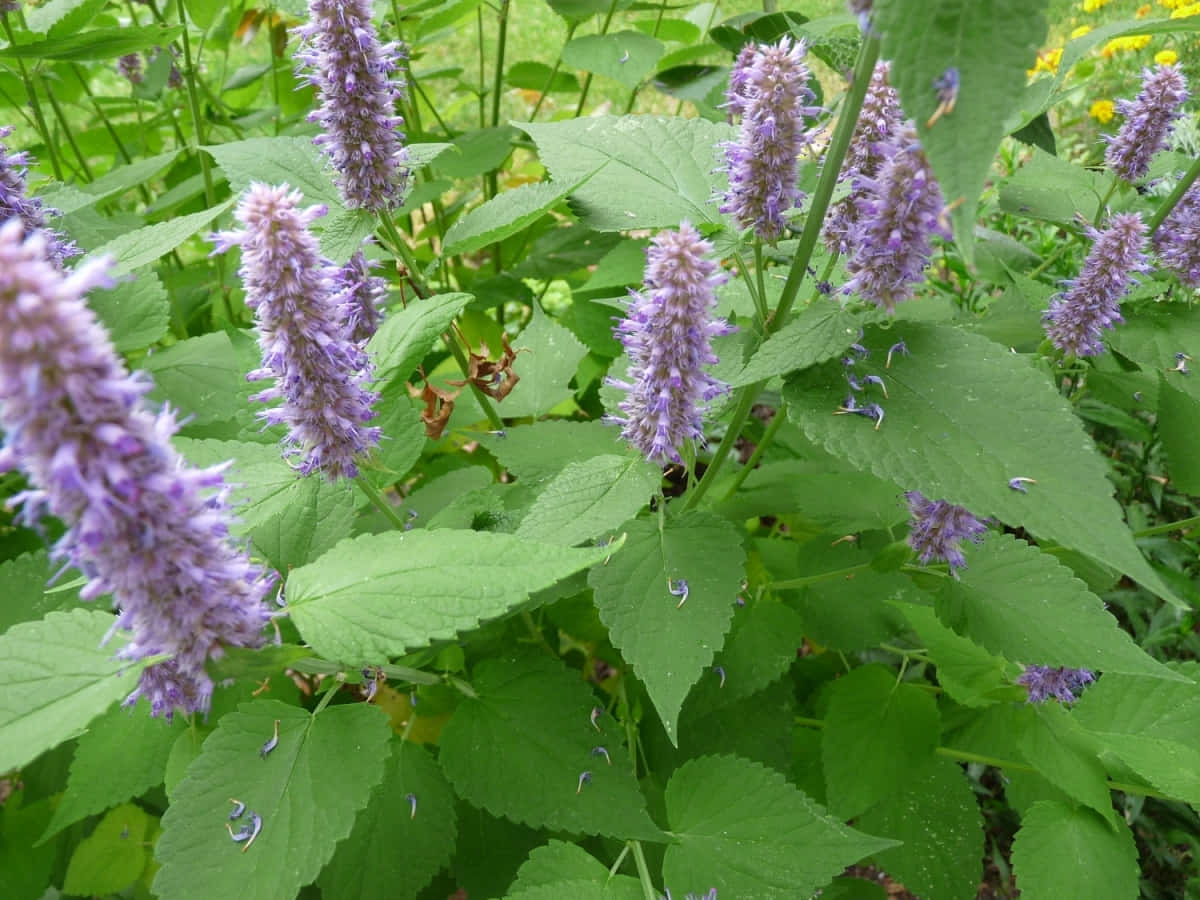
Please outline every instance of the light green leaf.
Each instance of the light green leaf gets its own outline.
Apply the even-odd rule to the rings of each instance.
[[[479,697],[463,700],[442,732],[440,762],[457,793],[472,804],[515,821],[567,832],[652,840],[662,839],[646,812],[645,803],[628,764],[619,725],[610,718],[600,717],[594,729],[590,718],[597,701],[586,683],[556,660],[539,656],[520,659],[489,659],[479,664],[472,674],[472,685]],[[606,747],[613,765],[591,751],[598,745]],[[582,773],[590,771],[590,781],[581,782]]]
[[[89,254],[88,258],[93,259],[105,256],[113,257],[114,263],[113,273],[125,273],[151,263],[178,247],[199,231],[207,226],[218,216],[233,206],[234,200],[230,199],[202,212],[175,218],[128,232],[104,244]]]
[[[504,436],[488,434],[477,435],[478,440],[493,454],[508,471],[522,481],[535,484],[548,482],[555,477],[570,463],[604,455],[623,455],[629,458],[641,458],[641,454],[632,449],[620,439],[620,429],[598,421],[582,422],[574,421],[548,420],[508,429]]]
[[[1126,826],[1115,829],[1092,810],[1080,807],[1074,809],[1058,801],[1040,801],[1027,810],[1013,844],[1012,862],[1021,890],[1022,900],[1094,900],[1100,896],[1110,900],[1134,900],[1139,896],[1137,854],[1132,834]]]
[[[822,739],[822,756],[830,808],[843,818],[853,818],[879,802],[901,791],[917,771],[922,769],[932,760],[941,729],[937,704],[931,696],[912,684],[898,683],[893,672],[881,665],[867,665],[852,671],[832,684]]]
[[[1191,678],[1192,682],[1166,682],[1157,678],[1116,674],[1106,674],[1086,690],[1073,710],[1074,717],[1085,727],[1092,731],[1147,735],[1161,739],[1200,745],[1200,684],[1200,665],[1193,663],[1173,663],[1169,666],[1180,675]]]
[[[535,306],[532,321],[513,343],[519,352],[513,365],[513,370],[521,379],[512,392],[499,406],[502,415],[513,418],[543,415],[572,396],[573,392],[568,383],[575,374],[580,362],[587,354],[587,348],[568,330]]]
[[[895,839],[902,845],[878,854],[879,865],[923,900],[959,900],[975,895],[982,879],[982,859],[985,847],[983,818],[973,790],[961,767],[953,761],[939,758],[910,780],[900,793],[884,801],[859,819],[856,825],[870,832]]]
[[[731,383],[735,387],[749,385],[776,375],[782,375],[841,356],[857,338],[860,328],[876,316],[856,314],[844,310],[835,303],[819,301],[800,311],[796,317],[762,344]]]
[[[545,63],[533,61],[520,61],[510,65],[505,73],[505,81],[509,86],[521,89],[534,91],[579,93],[581,84],[574,74],[555,70]]]
[[[417,408],[398,398],[383,403],[383,413],[373,423],[382,429],[382,435],[377,452],[369,464],[363,467],[365,475],[381,490],[404,477],[419,459],[427,441],[426,431]]]
[[[46,589],[51,573],[48,553],[44,550],[37,550],[0,563],[0,582],[5,588],[4,603],[0,605],[0,634],[19,623],[40,619],[53,610],[67,610],[81,605],[77,590]]]
[[[381,784],[374,791],[368,806],[357,815],[351,835],[338,845],[335,855],[319,877],[323,896],[330,900],[387,897],[396,900],[413,900],[452,856],[457,832],[455,798],[439,767],[425,748],[411,741],[395,741]],[[397,846],[404,848],[402,853],[394,852]]]
[[[340,196],[329,175],[317,149],[310,138],[277,136],[250,139],[204,147],[226,174],[231,188],[236,193],[242,193],[252,182],[262,182],[271,185],[286,184],[302,193],[307,204],[326,204],[332,210],[340,210],[342,206]]]
[[[882,57],[892,61],[892,81],[898,90],[905,113],[916,120],[919,136],[948,204],[955,205],[952,215],[957,243],[970,260],[978,200],[1011,114],[1021,105],[1027,81],[1026,71],[1047,34],[1046,0],[880,0],[875,4],[874,24],[883,36]],[[958,69],[957,108],[931,121],[940,101],[934,83],[950,68]]]
[[[182,33],[180,26],[163,27],[155,26],[138,27],[109,27],[92,29],[65,37],[42,40],[0,48],[0,59],[16,59],[78,62],[107,60],[153,47],[168,45]]]
[[[119,195],[132,188],[151,182],[168,168],[178,156],[179,150],[172,150],[147,158],[137,159],[130,163],[116,167],[87,184],[82,186],[81,190],[92,197],[91,203],[96,203]]]
[[[578,879],[560,880],[531,887],[517,889],[505,895],[507,900],[558,900],[567,896],[575,900],[642,900],[645,896],[638,881],[627,876],[617,876],[610,882],[590,881]]]
[[[980,518],[989,516],[1076,549],[1098,561],[1117,566],[1166,599],[1179,602],[1140,553],[1124,523],[1107,477],[1107,466],[1069,406],[1048,380],[1025,360],[981,336],[946,326],[907,322],[886,332],[868,326],[864,342],[873,355],[855,371],[882,375],[890,393],[884,420],[876,430],[867,418],[834,414],[847,393],[843,367],[834,361],[797,374],[785,388],[790,417],[801,425],[809,439],[855,466],[930,496],[964,506]],[[903,337],[911,356],[894,355],[890,369],[882,366],[890,346]],[[1026,494],[1008,488],[1008,480],[1018,476],[1037,479]]]
[[[643,682],[672,742],[678,744],[676,722],[684,700],[722,645],[729,627],[746,566],[740,531],[729,522],[707,513],[693,512],[660,523],[655,519],[631,520],[618,530],[628,533],[628,544],[604,566],[595,567],[588,575],[601,618],[609,628],[612,641]],[[686,599],[670,592],[684,590],[680,582],[686,582]]]
[[[367,805],[372,789],[382,780],[391,736],[387,717],[374,706],[363,704],[333,706],[314,716],[300,708],[275,701],[254,701],[222,717],[172,796],[155,853],[161,865],[152,888],[162,900],[237,896],[249,900],[288,900],[314,879],[334,853],[335,845],[351,833],[356,814]],[[245,822],[253,811],[262,819],[262,829],[252,846],[232,842],[226,829],[232,797],[246,804]],[[263,758],[259,751],[272,736],[278,722],[278,745]]]
[[[954,701],[967,707],[982,707],[994,704],[1011,684],[1005,675],[1006,661],[993,655],[972,641],[959,635],[941,623],[932,608],[905,603],[898,605],[919,637],[935,665],[938,682]]]
[[[1171,482],[1177,489],[1188,494],[1200,496],[1200,454],[1196,453],[1196,437],[1200,432],[1200,398],[1177,387],[1161,374],[1157,425],[1168,460]]]
[[[1120,822],[1113,809],[1104,768],[1097,759],[1098,749],[1095,742],[1061,704],[1045,703],[1036,706],[1031,728],[1024,729],[1018,740],[1022,754],[1047,781],[1077,801],[1091,808],[1117,826]]]
[[[518,871],[517,876],[509,891],[508,898],[525,896],[522,892],[545,888],[565,882],[584,883],[602,889],[598,896],[606,900],[645,900],[638,879],[625,875],[611,875],[607,866],[579,846],[559,840],[551,840],[548,844],[534,849]],[[577,897],[574,893],[559,895]]]
[[[961,571],[958,579],[946,579],[936,598],[938,616],[959,633],[1013,662],[1147,675],[1169,680],[1182,679],[1141,650],[1094,594],[1066,566],[1011,535],[992,533],[981,547],[966,546],[967,568]]]
[[[356,209],[337,212],[327,218],[318,220],[313,227],[321,226],[319,235],[321,253],[338,265],[344,265],[373,233],[377,225],[376,216],[364,210]]]
[[[725,176],[717,170],[716,143],[733,138],[732,126],[703,120],[639,116],[583,118],[553,123],[521,123],[521,127],[535,140],[542,160],[556,180],[569,183],[605,167],[573,194],[573,203],[586,225],[601,232],[677,226],[683,219],[697,225],[722,221],[712,197],[725,193]]]
[[[413,301],[403,309],[390,314],[368,344],[368,352],[374,361],[376,382],[384,387],[387,394],[403,390],[404,384],[431,348],[433,344],[471,299],[473,295],[462,293],[447,293]]]
[[[547,0],[548,4],[553,11],[568,21],[580,21],[604,12],[611,6],[608,0]]]
[[[154,377],[155,389],[149,396],[153,402],[167,402],[193,425],[205,425],[233,418],[249,405],[248,397],[252,389],[246,381],[236,348],[229,334],[222,332],[213,332],[178,342],[142,360],[140,365]]]
[[[1000,208],[1015,215],[1063,224],[1073,223],[1079,210],[1095,210],[1107,191],[1110,178],[1076,164],[1058,158],[1040,149],[1034,149],[1032,159],[1023,165],[1002,185],[999,195]]]
[[[121,353],[144,348],[160,339],[169,328],[170,304],[167,293],[156,273],[147,269],[138,273],[134,279],[120,281],[113,288],[105,290],[92,290],[87,297],[88,304],[111,335],[116,350]]]
[[[116,619],[112,614],[97,610],[76,609],[69,612],[52,612],[40,621],[17,624],[0,636],[0,772],[24,765],[45,751],[80,733],[90,721],[133,690],[145,663],[116,659],[119,641],[100,646]]]
[[[538,220],[586,181],[586,177],[582,180],[571,182],[554,181],[526,184],[500,194],[473,210],[453,224],[446,235],[444,253],[450,255],[474,252],[517,233]]]
[[[73,18],[79,28],[85,26],[105,4],[96,0],[50,0],[43,5],[30,7],[25,13],[26,25],[30,31],[39,34],[46,34],[55,25],[74,12]]]
[[[424,529],[362,536],[342,542],[315,562],[292,571],[289,577],[287,599],[291,620],[317,654],[352,665],[371,664],[476,627],[481,621],[504,615],[535,592],[606,557],[614,548],[578,550],[530,542],[500,533]]]
[[[674,773],[666,789],[667,815],[675,840],[667,849],[663,868],[666,885],[677,891],[717,889],[720,896],[753,897],[762,900],[792,900],[810,895],[849,865],[891,846],[896,842],[858,832],[829,817],[824,810],[772,770],[730,755],[691,760]]]
[[[563,62],[570,67],[606,76],[619,82],[627,88],[635,88],[651,72],[665,51],[665,46],[655,38],[636,31],[625,30],[620,32],[574,38],[565,45],[561,52]]]
[[[1142,735],[1125,733],[1109,734],[1097,734],[1104,749],[1117,757],[1158,790],[1194,806],[1200,803],[1200,753],[1194,745]]]
[[[124,804],[108,812],[89,836],[76,847],[67,868],[63,888],[66,894],[92,896],[116,893],[128,887],[141,876],[149,860],[149,855],[146,846],[154,820],[135,804]]]
[[[541,492],[516,531],[517,537],[571,546],[611,530],[635,515],[644,507],[661,482],[661,470],[640,459],[613,455],[605,455],[568,464]]]

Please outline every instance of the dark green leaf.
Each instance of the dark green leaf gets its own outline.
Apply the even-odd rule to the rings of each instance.
[[[414,301],[402,310],[394,312],[387,317],[368,345],[368,351],[375,363],[376,382],[389,387],[389,393],[399,390],[431,348],[433,344],[470,300],[472,295],[463,293],[448,293]]]
[[[120,281],[111,289],[90,291],[87,302],[112,337],[115,348],[120,353],[147,347],[163,337],[169,328],[170,304],[166,291],[158,277],[153,271],[147,269],[138,273],[134,279]]]
[[[1034,900],[1093,900],[1098,897],[1114,900],[1134,900],[1139,896],[1137,854],[1132,835],[1127,827],[1114,828],[1092,810],[1085,808],[1072,808],[1061,802],[1041,800],[1027,811],[1013,844],[1012,861],[1024,897]]]

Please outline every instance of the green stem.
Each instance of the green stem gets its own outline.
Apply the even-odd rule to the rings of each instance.
[[[869,562],[858,565],[823,573],[816,574],[799,578],[771,582],[767,585],[769,589],[795,589],[853,574],[870,568]]]
[[[486,109],[486,83],[483,10],[481,5],[477,10],[477,24],[479,67],[478,86],[479,128],[484,128],[486,121],[485,113]]]
[[[582,87],[580,99],[575,114],[576,118],[580,117],[583,111],[593,78],[593,74],[590,71],[586,76]],[[598,35],[606,35],[616,10],[618,0],[612,0],[601,28]]]
[[[396,529],[403,530],[406,523],[391,503],[370,483],[365,475],[361,475],[354,480],[362,492],[370,501],[389,521]]]
[[[1064,241],[1059,244],[1056,250],[1028,275],[1029,278],[1035,279],[1072,247],[1070,241]]]
[[[785,407],[781,405],[754,450],[749,460],[736,472],[732,484],[726,492],[724,499],[728,499],[733,496],[760,461],[766,448],[786,420],[786,412]]]
[[[545,86],[540,94],[535,106],[530,115],[529,119],[530,123],[535,120],[548,94],[561,67],[562,61],[561,48]],[[573,37],[578,25],[578,21],[573,20],[569,23],[564,45],[569,42]]]
[[[740,275],[756,308],[762,327],[765,332],[769,311],[765,295],[760,294],[757,283],[751,274],[751,267],[746,264],[740,253],[735,249],[733,253],[733,258],[737,266]]]
[[[500,117],[501,91],[506,50],[510,0],[501,0],[499,11],[498,28],[498,43],[492,93],[491,126],[494,128],[498,126]]]
[[[60,182],[65,180],[50,131],[43,114],[34,84],[22,58],[18,57],[16,61],[28,96],[38,130],[46,149],[46,154],[56,178]],[[17,43],[11,25],[6,15],[0,15],[0,22],[11,47]]]
[[[1200,175],[1200,157],[1197,157],[1181,179],[1163,201],[1148,223],[1148,227],[1151,234],[1155,233],[1169,214]]]
[[[1096,213],[1093,220],[1094,225],[1098,225],[1109,202],[1119,187],[1120,181],[1118,177],[1114,175],[1112,179],[1108,190],[1100,202]]]
[[[754,243],[755,275],[758,295],[761,299],[761,305],[764,310],[767,310],[769,305],[765,282],[765,272],[762,241],[757,236]],[[764,328],[766,324],[766,320],[764,317]]]
[[[694,508],[711,487],[719,471],[731,452],[750,413],[758,394],[765,382],[759,382],[739,391],[737,403],[725,434],[699,482],[684,496],[682,510],[685,512]]]
[[[653,884],[643,849],[639,841],[630,841],[628,845],[632,850],[645,900],[658,900],[658,895]]]
[[[1134,538],[1146,537],[1190,528],[1200,524],[1200,516],[1196,516],[1170,523],[1166,523],[1133,532]]]
[[[63,110],[52,91],[47,88],[46,93],[55,116],[85,176],[89,182],[94,180],[94,176],[88,164],[85,156],[80,149]]]

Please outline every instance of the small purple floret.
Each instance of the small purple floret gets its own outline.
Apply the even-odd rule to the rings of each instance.
[[[1122,179],[1132,182],[1146,175],[1150,167],[1151,158],[1164,147],[1188,94],[1186,79],[1177,65],[1159,65],[1153,69],[1145,68],[1142,74],[1142,88],[1135,100],[1121,100],[1117,102],[1117,112],[1125,117],[1125,121],[1115,136],[1109,136],[1105,163]]]
[[[1066,703],[1074,702],[1084,687],[1095,681],[1095,675],[1090,670],[1033,665],[1027,666],[1017,681],[1027,688],[1029,703],[1041,703],[1052,697]]]
[[[945,500],[931,501],[918,491],[910,491],[905,494],[912,516],[910,524],[909,544],[918,554],[918,558],[922,566],[936,560],[948,562],[952,576],[967,565],[959,544],[965,539],[977,543],[982,542],[988,527],[963,507],[952,504]]]
[[[1190,187],[1153,236],[1153,244],[1163,267],[1175,273],[1182,282],[1192,288],[1200,287],[1200,181]]]
[[[79,255],[83,252],[72,242],[47,226],[46,215],[56,215],[58,211],[44,208],[41,201],[27,196],[26,174],[31,160],[28,153],[22,152],[10,153],[2,140],[12,133],[12,127],[0,127],[0,225],[14,216],[22,221],[27,231],[40,230],[47,237],[47,250],[51,261],[61,268],[65,260]]]
[[[140,53],[131,53],[120,56],[117,65],[118,71],[132,84],[140,84],[143,80],[143,61]]]

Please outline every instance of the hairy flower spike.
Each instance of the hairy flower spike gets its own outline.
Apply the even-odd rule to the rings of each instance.
[[[786,227],[785,214],[799,203],[803,196],[797,185],[797,157],[810,140],[802,119],[818,114],[818,109],[807,105],[814,95],[807,85],[810,75],[804,60],[806,44],[784,36],[776,45],[757,45],[749,62],[735,70],[728,97],[731,107],[742,111],[739,139],[724,145],[730,188],[719,211],[732,214],[743,228],[753,226],[758,237],[767,242],[776,242]]]
[[[1027,666],[1016,682],[1027,687],[1029,703],[1041,703],[1052,697],[1066,703],[1074,702],[1084,687],[1095,680],[1094,674],[1086,669],[1057,668],[1037,665]]]
[[[1183,283],[1193,288],[1200,287],[1200,183],[1194,183],[1168,215],[1154,235],[1153,242],[1161,264],[1176,274]]]
[[[53,554],[75,566],[89,579],[80,596],[89,601],[109,593],[119,614],[113,626],[133,632],[120,657],[135,660],[167,652],[173,658],[145,669],[127,703],[146,695],[154,715],[207,711],[213,687],[204,663],[221,655],[225,646],[257,647],[270,614],[263,601],[273,582],[229,537],[231,517],[222,465],[200,470],[186,466],[169,442],[178,425],[169,409],[152,416],[141,401],[151,384],[127,372],[84,298],[89,289],[109,285],[108,260],[92,260],[66,275],[48,260],[50,238],[40,229],[26,233],[19,218],[0,226],[0,425],[7,437],[0,455],[0,472],[21,467],[33,488],[17,496],[23,522],[33,527],[45,512],[60,518],[67,527]]]
[[[860,208],[854,196],[859,180],[874,178],[890,153],[889,141],[902,126],[902,114],[897,92],[888,84],[889,64],[881,61],[876,66],[865,96],[860,114],[838,180],[851,183],[852,192],[833,205],[827,218],[824,233],[825,243],[831,251],[846,255],[853,250],[860,220]]]
[[[309,23],[296,29],[303,42],[296,58],[310,71],[304,78],[318,89],[321,105],[309,118],[320,124],[324,133],[315,140],[334,166],[339,190],[347,206],[377,212],[393,206],[404,190],[409,172],[404,163],[407,157],[402,142],[403,119],[394,113],[402,94],[403,82],[393,76],[401,51],[397,44],[380,44],[371,17],[371,0],[309,0]]]
[[[47,237],[47,251],[52,262],[61,267],[64,260],[78,255],[82,252],[75,244],[47,226],[46,214],[54,215],[57,211],[44,208],[40,199],[27,197],[26,172],[31,159],[26,152],[9,153],[4,141],[12,132],[12,127],[0,127],[0,224],[13,217],[19,218],[27,231],[39,230]]]
[[[352,340],[358,343],[365,343],[376,333],[384,315],[384,303],[387,291],[387,283],[385,279],[369,274],[376,264],[368,260],[362,250],[358,250],[343,267],[334,273],[335,290],[346,293],[349,304],[349,324]]]
[[[735,117],[745,114],[749,83],[749,76],[758,51],[757,46],[752,42],[744,45],[740,51],[731,70],[726,95],[726,107],[729,120],[732,124]]]
[[[623,425],[622,436],[651,460],[682,462],[679,449],[686,441],[702,439],[702,418],[706,402],[721,394],[727,386],[708,375],[704,367],[717,362],[709,340],[733,332],[726,321],[713,318],[716,286],[725,281],[717,264],[707,258],[714,248],[686,221],[677,230],[660,232],[647,250],[646,291],[633,294],[627,316],[616,326],[616,335],[623,342],[631,362],[628,372],[631,382],[609,381],[629,394],[619,407],[623,415],[610,420]]]
[[[987,526],[963,507],[952,504],[945,500],[931,501],[918,491],[910,491],[905,494],[912,516],[910,525],[909,544],[918,554],[919,561],[924,565],[936,560],[948,562],[952,576],[959,569],[966,567],[966,561],[959,545],[964,538],[979,543],[987,532]]]
[[[1142,88],[1134,101],[1122,100],[1116,104],[1116,111],[1127,118],[1116,135],[1108,138],[1109,143],[1106,153],[1106,164],[1121,178],[1131,182],[1143,177],[1149,170],[1151,158],[1164,147],[1188,94],[1186,81],[1179,67],[1174,65],[1160,65],[1152,69],[1143,69]]]
[[[352,292],[338,289],[334,267],[320,255],[316,238],[309,231],[310,223],[325,212],[323,207],[298,208],[302,195],[285,185],[274,187],[255,182],[244,194],[234,215],[245,230],[212,235],[218,253],[238,244],[242,249],[241,277],[246,290],[246,304],[255,312],[264,367],[249,373],[248,380],[276,379],[274,385],[251,398],[263,402],[284,401],[258,415],[269,425],[286,424],[285,456],[301,456],[297,470],[306,475],[318,470],[331,480],[356,477],[358,457],[379,443],[380,429],[365,426],[374,416],[371,407],[377,396],[364,388],[372,370],[362,345],[350,338]]]
[[[847,293],[857,292],[865,299],[892,312],[897,303],[911,298],[915,287],[921,280],[932,251],[931,238],[935,233],[949,239],[949,231],[940,219],[944,206],[942,194],[911,124],[906,122],[897,132],[877,175],[873,178],[859,177],[859,203],[860,235],[846,268],[852,277],[844,289]]]
[[[1088,228],[1093,244],[1078,277],[1067,284],[1067,289],[1052,300],[1043,320],[1047,335],[1059,350],[1078,357],[1099,355],[1105,349],[1100,334],[1123,320],[1120,311],[1120,300],[1131,287],[1134,273],[1148,270],[1146,253],[1147,227],[1138,212],[1114,215],[1108,228],[1101,232]]]

